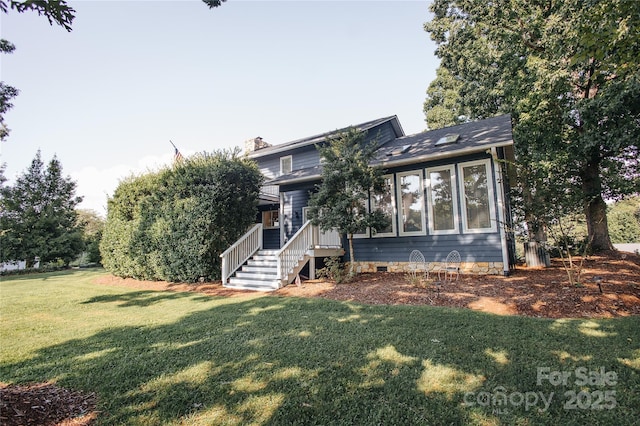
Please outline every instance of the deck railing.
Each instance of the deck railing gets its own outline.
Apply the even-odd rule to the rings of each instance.
[[[341,248],[341,240],[340,235],[337,231],[321,232],[317,226],[313,226],[308,220],[276,254],[277,262],[277,279],[285,281],[303,259],[315,248]],[[259,250],[263,248],[263,224],[256,224],[235,243],[220,255],[222,264],[221,271],[221,276],[223,284],[248,260]]]
[[[298,264],[308,254],[311,249],[322,247],[323,248],[337,248],[341,247],[341,240],[340,235],[337,231],[321,232],[317,226],[312,225],[308,220],[291,238],[280,250],[277,254],[277,277],[281,280],[287,280]]]
[[[263,196],[275,198],[277,200],[279,200],[279,186],[277,185],[263,185],[260,189],[260,195]]]
[[[314,247],[327,248],[338,248],[342,247],[342,243],[341,236],[339,232],[335,230],[325,232],[321,232],[317,226],[314,226],[314,234],[315,232],[314,241]]]
[[[230,276],[241,266],[259,250],[263,247],[263,224],[256,224],[235,243],[220,255],[222,264],[221,271],[222,284],[225,284]]]

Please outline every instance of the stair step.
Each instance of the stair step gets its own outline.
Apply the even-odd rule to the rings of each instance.
[[[266,265],[258,266],[244,265],[241,269],[242,272],[246,272],[267,273],[271,273],[276,274],[277,269],[276,265],[272,265],[264,266]]]
[[[236,272],[235,277],[240,278],[244,278],[258,280],[262,280],[273,281],[277,279],[277,275],[275,270],[273,271],[267,271],[263,272],[253,271],[240,271]]]
[[[230,288],[247,289],[261,291],[272,291],[277,290],[280,286],[279,280],[259,280],[244,278],[234,277],[229,280],[229,282],[223,286]]]
[[[274,256],[280,251],[278,250],[260,250],[256,253],[259,255],[263,255]]]
[[[249,259],[247,263],[248,266],[264,266],[275,267],[277,266],[277,262],[275,259],[271,260],[259,260]]]
[[[278,263],[278,258],[277,260],[275,256],[264,256],[259,254],[255,254],[251,259],[248,260],[252,260],[255,262],[263,262]]]

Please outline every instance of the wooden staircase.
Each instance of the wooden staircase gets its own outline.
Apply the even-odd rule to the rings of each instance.
[[[243,265],[229,280],[225,287],[229,288],[259,291],[274,291],[281,287],[277,274],[277,250],[259,250],[256,254]]]
[[[246,234],[220,255],[222,263],[221,272],[223,286],[230,288],[258,291],[273,291],[292,282],[306,264],[310,261],[310,277],[315,278],[315,257],[326,257],[345,254],[341,244],[340,235],[336,232],[321,233],[317,227],[313,226],[308,220],[280,250],[263,250],[262,245],[262,224],[256,224],[249,229]]]

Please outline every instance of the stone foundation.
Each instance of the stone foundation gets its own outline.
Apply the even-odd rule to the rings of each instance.
[[[461,274],[478,275],[502,275],[504,271],[502,262],[463,262],[461,265]],[[356,269],[358,273],[371,272],[377,272],[379,268],[385,268],[389,272],[408,272],[411,270],[409,262],[356,262]],[[428,262],[428,269],[430,273],[436,273],[439,269],[444,267],[444,262]]]

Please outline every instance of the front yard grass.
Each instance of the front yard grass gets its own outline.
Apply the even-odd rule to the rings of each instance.
[[[423,306],[373,306],[311,298],[255,296],[221,298],[192,293],[142,291],[92,284],[102,270],[82,270],[1,279],[0,291],[0,382],[20,384],[43,382],[98,394],[98,424],[184,425],[309,424],[409,424],[632,425],[640,418],[640,317],[599,320],[551,320],[486,314],[474,311]]]

